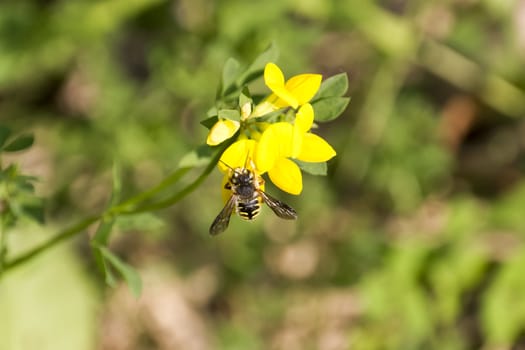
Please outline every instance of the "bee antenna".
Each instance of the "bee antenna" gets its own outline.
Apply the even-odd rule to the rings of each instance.
[[[232,170],[235,170],[233,168],[220,159],[218,160],[225,165],[227,167]]]

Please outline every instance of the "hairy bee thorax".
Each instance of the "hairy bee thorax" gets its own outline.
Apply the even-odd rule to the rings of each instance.
[[[238,196],[236,211],[241,218],[248,220],[254,219],[260,212],[262,201],[261,195],[258,191],[259,187],[259,177],[255,175],[255,173],[245,168],[237,168],[232,171],[229,183],[232,193]]]

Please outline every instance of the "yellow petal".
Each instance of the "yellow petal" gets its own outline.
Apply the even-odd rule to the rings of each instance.
[[[286,90],[290,92],[297,101],[300,106],[310,101],[318,91],[321,84],[322,79],[322,75],[318,74],[301,74],[293,77],[288,80],[285,85]]]
[[[298,160],[309,162],[323,162],[328,160],[335,156],[336,154],[335,150],[323,139],[317,135],[311,133],[307,133],[303,135],[302,147],[300,153],[297,157]]]
[[[269,63],[265,66],[264,75],[264,79],[267,86],[274,94],[269,96],[269,98],[265,100],[273,105],[275,109],[277,109],[288,106],[292,106],[294,109],[298,107],[298,101],[294,96],[285,86],[284,76],[282,72],[277,65],[273,63]]]
[[[229,181],[230,174],[227,171],[223,178],[221,184],[221,195],[224,205],[228,201],[232,194],[232,191],[229,189],[224,188]]]
[[[291,152],[287,156],[291,157],[292,158],[297,158],[301,152],[303,140],[303,135],[305,134],[298,125],[294,125],[293,128]]]
[[[274,129],[270,126],[263,132],[257,144],[254,158],[256,167],[260,173],[264,173],[273,167],[275,162],[279,156],[279,145],[276,141],[278,137]]]
[[[223,172],[228,172],[231,168],[243,167],[247,166],[254,157],[254,150],[256,146],[256,141],[249,139],[243,139],[235,142],[226,149],[221,156],[220,161],[218,164],[219,169]]]
[[[279,109],[285,107],[290,106],[295,109],[299,106],[299,102],[298,101],[292,93],[285,88],[283,87],[281,88],[272,89],[273,93],[279,98],[273,104],[275,109]]]
[[[272,124],[265,129],[257,144],[255,155],[255,164],[260,173],[264,173],[273,167],[275,162],[279,158],[290,157],[293,153],[294,126],[286,122],[280,122],[278,123]]]
[[[314,118],[314,112],[313,108],[311,104],[308,103],[301,106],[301,107],[296,114],[296,116],[294,124],[297,125],[300,130],[305,134],[308,130],[309,131],[313,124]]]
[[[289,159],[285,158],[280,158],[275,164],[275,165],[269,172],[269,176],[272,182],[278,187],[282,190],[291,194],[297,195],[301,193],[302,189],[302,176],[301,172],[299,168],[294,162]]]
[[[275,64],[271,62],[266,64],[264,71],[264,80],[266,85],[271,89],[275,88],[284,87],[285,83],[283,74],[279,67]]]
[[[232,120],[226,119],[217,121],[213,127],[211,128],[207,138],[207,144],[211,146],[215,146],[232,137],[236,133],[240,126],[239,122]]]

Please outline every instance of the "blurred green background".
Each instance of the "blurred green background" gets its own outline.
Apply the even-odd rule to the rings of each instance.
[[[217,237],[208,236],[208,227],[221,208],[219,171],[215,171],[197,190],[171,209],[119,219],[110,248],[140,271],[145,286],[141,297],[135,300],[125,285],[106,288],[90,253],[88,236],[94,228],[4,275],[0,283],[0,349],[329,349],[525,349],[525,122],[525,0],[403,0],[361,1],[286,0],[252,1],[228,0],[20,0],[0,2],[0,122],[18,131],[35,132],[36,142],[30,150],[3,160],[20,162],[25,173],[39,176],[38,194],[46,198],[46,226],[23,222],[9,237],[11,251],[16,253],[38,244],[78,219],[104,210],[111,191],[111,169],[114,159],[122,164],[125,197],[153,186],[175,169],[182,156],[205,140],[207,130],[198,123],[213,104],[222,66],[229,56],[248,63],[274,40],[281,52],[278,63],[288,77],[303,72],[320,72],[325,77],[347,71],[352,101],[344,115],[316,130],[339,152],[326,177],[305,176],[302,196],[288,196],[269,185],[267,191],[298,209],[298,222],[283,222],[266,209],[254,224],[234,218],[228,231]]]

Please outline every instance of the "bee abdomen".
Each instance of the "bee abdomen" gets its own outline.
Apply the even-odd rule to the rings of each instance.
[[[238,215],[242,218],[246,220],[253,220],[260,212],[261,207],[259,198],[254,198],[244,203],[240,202],[238,204]]]

